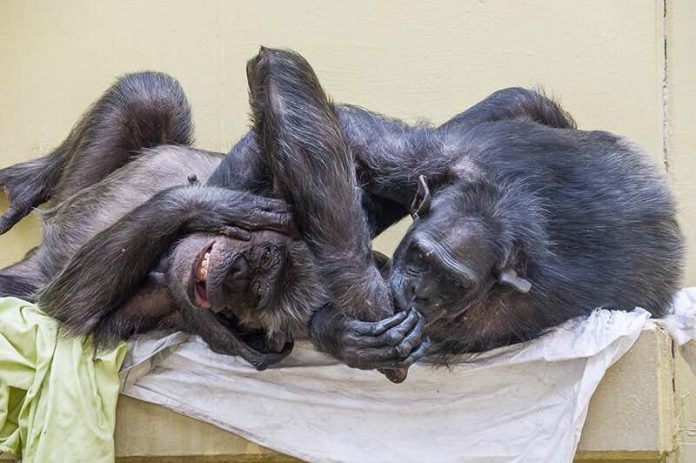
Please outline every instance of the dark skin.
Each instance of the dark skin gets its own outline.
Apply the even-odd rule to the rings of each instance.
[[[331,224],[331,207],[323,211],[317,198],[334,196],[333,190],[317,195],[310,191],[294,191],[295,182],[282,181],[306,170],[307,162],[337,152],[335,172],[321,173],[313,187],[320,189],[340,177],[352,185],[349,152],[353,154],[363,194],[359,199],[370,219],[368,232],[357,233],[352,227],[361,221],[334,222],[322,238],[322,224],[312,225],[310,208],[300,212],[300,228],[323,244],[314,246],[295,238],[284,220],[287,210],[277,202],[255,211],[272,214],[277,223],[232,222],[221,215],[202,213],[194,218],[169,227],[171,216],[208,203],[185,203],[208,195],[207,188],[180,187],[156,196],[91,239],[68,261],[67,270],[56,277],[43,274],[34,288],[49,284],[42,297],[46,306],[54,307],[55,313],[77,332],[91,331],[107,341],[157,327],[180,325],[183,318],[189,330],[200,333],[213,348],[223,353],[240,354],[260,369],[284,356],[295,331],[308,330],[317,347],[358,368],[405,368],[423,352],[425,344],[416,342],[422,335],[422,321],[416,312],[404,311],[377,323],[356,319],[356,315],[367,320],[389,314],[391,304],[369,252],[369,237],[405,215],[418,187],[412,172],[427,172],[430,179],[446,178],[453,161],[440,152],[435,160],[422,143],[402,144],[398,140],[411,129],[401,123],[357,108],[330,106],[312,72],[311,86],[289,96],[310,99],[308,108],[323,115],[315,132],[324,140],[327,133],[343,132],[319,153],[311,153],[315,143],[304,143],[297,136],[286,153],[306,152],[300,163],[272,149],[260,150],[253,134],[243,138],[209,178],[207,185],[246,189],[250,193],[280,194],[296,205],[318,203]],[[284,279],[264,272],[268,258],[264,249],[269,247],[274,270],[282,269],[308,255],[322,260],[321,290],[311,288],[312,298],[300,297],[316,304],[328,293],[333,303],[313,305],[300,318],[309,314],[308,327],[296,328],[290,314],[278,316],[272,309],[282,298],[275,283]],[[547,109],[549,103],[534,92],[513,89],[498,93],[446,124],[464,129],[490,119],[511,118],[533,120],[561,114]],[[110,272],[131,274],[124,281],[108,278],[97,294],[80,294],[88,300],[76,298],[71,290],[80,281],[100,281],[104,245],[120,259]],[[207,273],[220,275],[216,282],[207,280],[201,301],[196,278],[198,259],[213,240],[214,244]],[[39,191],[20,187],[16,169],[0,172],[9,191]],[[14,211],[41,200],[45,196],[10,195]],[[143,127],[176,127],[182,116],[174,110],[167,124],[148,124],[142,113],[127,120],[144,121]],[[286,136],[287,123],[258,127],[257,131],[272,137]],[[88,146],[80,132],[68,138],[73,140],[70,156],[87,159],[79,147]],[[290,53],[290,71],[303,73],[302,84],[312,68]],[[44,159],[40,172],[56,166],[74,165],[54,154]],[[153,147],[172,137],[160,129],[140,144]],[[275,324],[290,328],[276,330],[259,346],[256,330]],[[171,243],[194,230],[214,233],[207,238],[186,238],[172,250]],[[274,227],[282,233],[268,234],[256,240],[245,230]],[[331,257],[331,250],[344,248],[353,250],[347,260]],[[143,106],[159,119],[158,108],[176,107],[176,103]],[[355,211],[356,196],[353,192],[342,196],[350,206],[342,209]],[[99,151],[113,155],[116,146],[131,146],[121,141]],[[235,200],[250,200],[242,196],[219,201],[224,210]],[[283,114],[267,100],[261,111]],[[84,131],[96,140],[108,139],[95,129]],[[263,299],[275,302],[259,312],[256,304]],[[204,240],[187,251],[183,243],[194,239]],[[81,312],[62,314],[63,307],[82,307]],[[4,274],[16,284],[21,271]],[[273,289],[271,296],[257,294],[260,287]],[[84,313],[94,313],[93,322],[82,323]],[[96,172],[102,172],[101,161],[92,156]],[[158,217],[166,205],[168,217],[165,224]],[[166,312],[172,298],[179,313]],[[29,258],[22,270],[35,266],[36,259]],[[4,217],[12,222],[18,218],[12,213]],[[124,247],[134,252],[119,254]],[[62,177],[75,181],[69,172]],[[84,125],[91,126],[89,115]],[[125,151],[124,160],[133,154]]]
[[[430,184],[430,201],[417,201],[418,216],[395,252],[390,286],[399,307],[415,307],[425,315],[434,347],[431,354],[436,361],[446,362],[450,356],[467,352],[477,352],[536,338],[550,328],[603,306],[628,311],[640,306],[657,316],[664,314],[679,287],[683,258],[683,239],[677,223],[675,204],[665,180],[642,151],[611,133],[549,128],[541,125],[515,121],[501,121],[475,126],[455,149],[465,154],[460,163],[453,165],[450,181]]]
[[[259,369],[276,362],[290,351],[282,347],[269,352],[257,352],[232,332],[208,311],[179,309],[172,301],[181,295],[169,257],[174,244],[187,235],[209,236],[235,245],[251,241],[250,230],[264,230],[280,242],[287,241],[294,228],[286,203],[280,200],[228,189],[188,185],[187,176],[193,172],[206,179],[220,162],[220,156],[189,148],[191,129],[188,105],[177,82],[163,74],[145,73],[125,77],[115,84],[85,115],[61,146],[45,158],[0,170],[0,179],[11,201],[10,209],[3,219],[17,221],[16,211],[48,199],[57,209],[49,215],[43,243],[22,261],[0,272],[0,293],[38,301],[49,313],[63,322],[64,329],[74,334],[93,333],[98,344],[108,344],[136,333],[159,328],[181,328],[202,335],[215,350],[244,356]],[[142,154],[142,149],[156,146],[152,152]]]

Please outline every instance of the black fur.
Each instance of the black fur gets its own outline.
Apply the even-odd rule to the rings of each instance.
[[[30,212],[32,208],[51,199],[59,203],[85,187],[96,183],[127,162],[142,149],[165,144],[190,145],[192,136],[189,107],[179,83],[166,74],[150,72],[126,75],[110,88],[88,111],[61,145],[48,155],[42,158],[22,163],[0,170],[0,182],[10,202],[10,207],[0,218],[0,234],[5,232]],[[80,156],[72,155],[77,151],[81,152]],[[110,156],[102,155],[106,151]]]
[[[431,182],[433,200],[430,212],[417,218],[394,255],[391,289],[403,307],[415,307],[425,314],[435,347],[432,352],[445,358],[451,354],[483,350],[536,337],[549,327],[604,306],[628,311],[639,305],[658,317],[664,314],[681,282],[683,256],[683,239],[676,221],[675,205],[665,179],[642,151],[624,139],[608,133],[553,128],[524,121],[498,121],[479,124],[462,133],[456,123],[432,134],[426,142],[433,157],[445,149],[459,153],[461,161],[449,166],[447,178]],[[500,276],[510,271],[525,284],[515,290]],[[528,282],[532,291],[525,292]]]
[[[401,309],[414,307],[428,315],[429,333],[437,345],[433,350],[444,362],[447,355],[491,348],[536,337],[549,327],[602,306],[628,310],[640,305],[658,316],[665,312],[681,281],[684,243],[675,218],[675,204],[664,179],[641,150],[612,133],[576,131],[574,121],[559,105],[538,92],[515,88],[500,91],[439,127],[411,126],[349,105],[336,107],[341,129],[355,160],[361,188],[379,201],[390,200],[397,220],[415,196],[419,177],[425,175],[432,190],[432,211],[418,218],[396,252],[390,285]],[[418,236],[430,236],[429,262],[417,262],[420,250],[413,246]],[[215,175],[222,175],[240,159],[227,157]],[[361,279],[346,272],[344,286]],[[252,158],[254,151],[248,144],[245,153]],[[417,289],[431,297],[419,297]]]

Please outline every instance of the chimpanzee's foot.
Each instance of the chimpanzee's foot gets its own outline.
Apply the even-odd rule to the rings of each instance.
[[[339,359],[351,367],[362,369],[374,369],[385,370],[406,369],[422,357],[426,352],[430,344],[429,340],[424,334],[425,320],[416,310],[412,309],[406,312],[400,312],[387,319],[376,322],[368,322],[346,319],[342,321],[343,325],[339,332],[338,339]],[[389,374],[391,380],[397,379],[402,375],[405,380],[405,371],[392,378]]]
[[[141,72],[120,77],[81,118],[61,145],[50,154],[39,159],[22,163],[0,170],[0,186],[8,197],[10,206],[0,217],[0,234],[5,233],[38,205],[49,200],[61,202],[79,191],[97,183],[139,155],[144,149],[166,144],[191,145],[192,129],[189,106],[179,82],[166,74],[152,72]]]
[[[58,180],[51,168],[53,161],[49,156],[35,160],[21,163],[0,170],[0,185],[9,202],[9,208],[0,215],[0,234],[4,234],[29,213],[37,206],[48,199],[51,186]]]

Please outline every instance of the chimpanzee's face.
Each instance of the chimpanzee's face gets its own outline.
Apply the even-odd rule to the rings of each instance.
[[[264,312],[271,311],[279,303],[283,278],[288,258],[289,237],[272,231],[258,231],[251,234],[251,241],[244,241],[219,235],[197,234],[188,236],[178,243],[172,256],[169,274],[169,289],[185,294],[190,302],[199,310],[209,310],[217,313],[219,318],[245,342],[260,351],[277,351],[283,348],[286,339],[279,339],[275,343],[272,336],[264,332],[262,318]]]
[[[453,209],[451,199],[442,196],[433,199],[432,207],[425,211],[421,210],[395,253],[390,285],[398,309],[405,310],[414,307],[424,315],[429,324],[442,319],[453,319],[462,314],[473,301],[487,292],[496,283],[495,266],[497,260],[494,240],[490,226],[479,218],[459,213]]]

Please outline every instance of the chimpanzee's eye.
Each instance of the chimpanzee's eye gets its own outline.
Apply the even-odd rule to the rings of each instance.
[[[271,264],[272,258],[272,254],[271,249],[267,248],[262,255],[259,261],[260,266],[263,267],[267,267]]]
[[[407,268],[412,272],[417,273],[427,271],[429,271],[431,265],[432,257],[426,248],[422,247],[419,243],[413,242],[408,249],[407,260]]]
[[[413,255],[413,257],[412,261],[414,265],[419,266],[425,266],[426,264],[426,257],[424,252],[420,251],[416,251]]]

